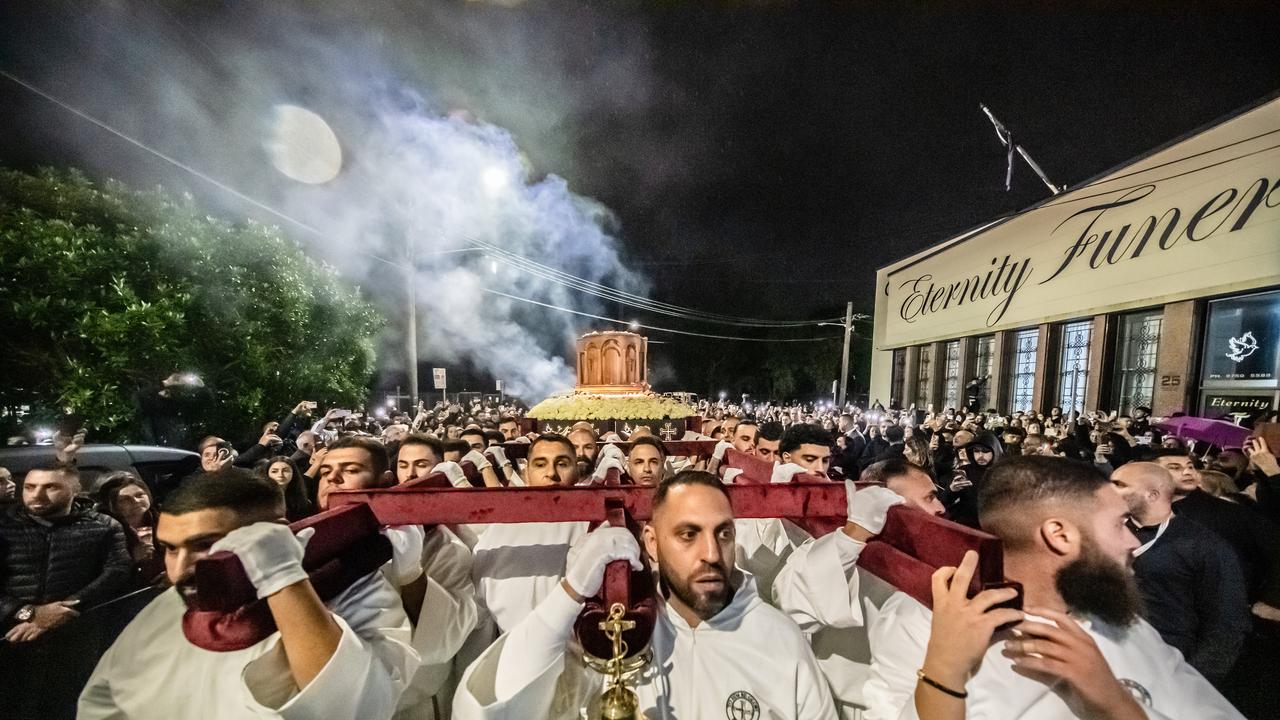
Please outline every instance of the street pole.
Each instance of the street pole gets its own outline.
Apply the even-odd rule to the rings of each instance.
[[[842,412],[846,402],[850,355],[850,350],[853,316],[853,304],[851,300],[847,304],[844,325],[843,351],[841,373],[839,381],[838,405]]]
[[[417,333],[416,310],[416,288],[414,268],[415,264],[415,242],[411,234],[406,240],[406,253],[408,257],[408,266],[406,270],[406,284],[408,304],[406,341],[407,369],[409,393],[412,398],[411,403],[416,406],[419,398]]]

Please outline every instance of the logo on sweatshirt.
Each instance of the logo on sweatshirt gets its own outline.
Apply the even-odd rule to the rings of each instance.
[[[758,720],[760,716],[760,708],[756,699],[749,693],[745,691],[735,691],[728,698],[726,705],[726,720]]]
[[[1147,707],[1152,707],[1152,698],[1150,692],[1140,684],[1135,681],[1129,679],[1121,678],[1120,682],[1130,693],[1135,700],[1141,705]]]

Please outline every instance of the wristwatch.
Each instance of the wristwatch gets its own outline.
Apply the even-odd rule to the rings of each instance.
[[[35,608],[33,605],[23,605],[15,614],[15,619],[19,622],[30,622],[34,616]]]

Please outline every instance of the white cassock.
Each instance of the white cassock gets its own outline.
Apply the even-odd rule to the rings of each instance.
[[[1205,679],[1185,662],[1180,652],[1164,643],[1154,628],[1141,618],[1129,628],[1117,628],[1097,620],[1077,620],[1095,641],[1113,673],[1133,695],[1151,720],[1243,720],[1243,716]],[[917,719],[913,697],[917,681],[916,670],[922,666],[930,632],[931,610],[903,593],[896,593],[881,609],[879,617],[868,625],[873,654],[870,677],[863,691],[870,708],[865,716],[871,720],[894,719]],[[1002,655],[1003,640],[989,647],[976,674],[967,682],[966,720],[1066,720],[1078,717],[1049,686],[1014,673],[1012,661]]]
[[[647,719],[836,720],[831,697],[804,636],[789,619],[759,598],[752,577],[745,574],[731,604],[711,619],[691,628],[666,602],[661,605],[651,645],[654,660],[633,681],[641,715]],[[579,647],[571,641],[572,625],[582,607],[562,591],[551,595],[527,619],[497,641],[467,671],[455,697],[454,715],[457,720],[566,720],[570,718],[594,718],[604,678],[584,665]]]
[[[427,583],[420,612],[412,636],[412,646],[421,658],[421,664],[401,698],[394,720],[441,720],[448,717],[454,684],[464,668],[455,668],[454,661],[465,640],[476,627],[478,612],[472,578],[472,555],[470,549],[449,528],[438,526],[427,533],[418,554],[420,571],[403,575],[399,581],[411,581],[421,574],[426,574]],[[393,535],[395,528],[387,528],[397,553],[402,549]]]
[[[808,532],[788,520],[771,518],[735,520],[735,557],[736,567],[752,575],[756,580],[759,594],[767,601],[772,602],[775,579],[794,550],[811,537]]]
[[[300,692],[296,687],[277,632],[247,649],[228,652],[207,651],[192,644],[184,637],[180,624],[187,608],[176,589],[167,590],[150,603],[130,623],[99,662],[80,697],[77,717],[81,720],[126,720],[147,718],[228,720],[240,718],[284,718],[288,720],[373,720],[390,717],[420,659],[411,647],[411,629],[398,594],[378,571],[362,579],[327,604],[342,632],[337,650],[318,675]]]
[[[495,524],[487,527],[479,537],[473,549],[474,557],[472,574],[480,607],[496,624],[499,634],[514,627],[559,585],[565,571],[565,564],[570,547],[587,532],[588,522],[554,522],[546,523]]]
[[[821,669],[831,688],[840,716],[848,720],[860,718],[865,707],[863,688],[870,670],[871,655],[866,623],[878,615],[877,609],[896,591],[892,586],[855,565],[864,545],[838,530],[799,546],[790,556],[775,580],[774,589],[775,605],[797,623],[809,638]]]

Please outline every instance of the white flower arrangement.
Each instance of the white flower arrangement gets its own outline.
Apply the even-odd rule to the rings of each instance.
[[[575,392],[550,396],[529,410],[526,416],[541,420],[620,420],[633,419],[656,420],[664,418],[680,419],[697,414],[696,409],[677,400],[652,393],[640,393],[616,395]]]

